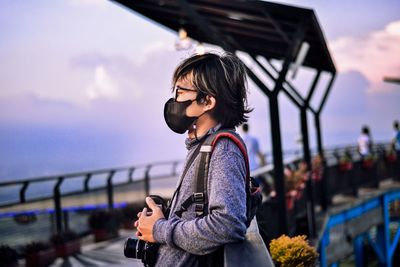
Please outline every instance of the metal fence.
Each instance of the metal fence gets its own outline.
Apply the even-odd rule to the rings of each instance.
[[[326,211],[332,203],[332,199],[335,195],[342,194],[358,197],[359,188],[366,187],[378,188],[380,182],[390,178],[400,180],[400,158],[392,158],[393,154],[388,154],[391,148],[389,143],[374,144],[372,157],[362,158],[359,153],[356,146],[347,146],[335,147],[324,151],[324,163],[321,172],[321,177],[317,179],[312,178],[311,172],[307,175],[312,184],[312,193],[308,194],[306,185],[301,186],[293,192],[287,192],[286,197],[287,218],[289,231],[289,235],[299,234],[297,233],[307,234],[307,227],[311,220],[310,215],[307,211],[307,205],[313,203],[320,206],[322,211]],[[277,207],[277,201],[276,197],[267,196],[258,212],[257,217],[261,234],[266,244],[280,235],[279,228],[275,220],[280,212]],[[273,166],[269,166],[256,172],[256,175],[263,176],[269,182],[274,180],[269,177],[273,176]],[[286,167],[296,168],[301,159],[290,161],[285,163]],[[313,202],[309,201],[309,196],[313,197]]]
[[[141,202],[150,192],[158,189],[159,194],[168,195],[172,190],[181,162],[177,161],[171,161],[131,167],[125,167],[66,174],[0,183],[0,231],[2,235],[0,242],[11,245],[21,245],[33,241],[47,240],[54,233],[70,229],[82,234],[89,231],[87,222],[91,212],[96,209],[110,209],[122,207],[129,203]],[[165,187],[170,189],[165,192]]]
[[[112,209],[136,201],[141,201],[158,187],[157,193],[162,193],[165,187],[169,187],[169,191],[164,192],[164,196],[170,196],[183,162],[177,161],[171,161],[145,165],[90,171],[0,183],[0,213],[1,227],[7,227],[21,233],[23,237],[30,236],[34,237],[34,226],[39,224],[17,226],[16,220],[17,216],[26,216],[35,212],[37,221],[50,233],[59,232],[66,228],[77,229],[81,232],[87,230],[86,221],[91,209],[104,208]],[[320,180],[312,180],[313,196],[315,203],[321,205],[325,209],[329,206],[334,195],[341,193],[356,195],[359,187],[364,186],[377,186],[380,181],[392,177],[399,176],[399,159],[390,162],[386,154],[390,144],[377,144],[374,149],[376,157],[372,165],[366,167],[355,146],[343,146],[325,150],[325,162]],[[307,216],[308,195],[304,186],[294,193],[287,194],[287,215],[289,226],[289,234],[294,234],[303,226],[304,220]],[[271,239],[278,236],[278,227],[275,219],[279,212],[276,205],[276,199],[268,195],[265,200],[257,216],[259,227],[264,241],[268,244]],[[273,166],[269,165],[253,172],[252,176],[263,176],[269,185],[273,174]],[[295,168],[301,160],[301,155],[293,150],[291,160],[285,162],[285,166]],[[342,168],[341,159],[345,155],[350,156],[351,167]],[[9,231],[11,240],[13,233]],[[1,239],[6,240],[6,234]]]

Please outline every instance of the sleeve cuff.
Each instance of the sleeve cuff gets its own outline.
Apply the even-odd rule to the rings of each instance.
[[[156,242],[161,244],[165,244],[167,239],[167,233],[166,229],[167,227],[167,223],[166,219],[160,219],[155,222],[153,229],[153,237]]]
[[[153,230],[153,237],[156,242],[160,244],[166,244],[171,247],[178,248],[174,243],[173,240],[173,235],[174,229],[176,225],[178,222],[176,221],[163,219],[159,219],[154,225]]]

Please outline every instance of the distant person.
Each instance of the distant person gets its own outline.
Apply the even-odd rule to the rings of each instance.
[[[260,167],[265,165],[266,163],[264,155],[262,154],[259,147],[259,143],[256,137],[253,136],[249,134],[249,125],[245,122],[242,127],[243,133],[244,131],[243,139],[246,145],[248,151],[249,163],[251,172],[252,171]],[[257,158],[258,156],[258,160],[257,162]]]
[[[256,170],[257,169],[267,164],[264,156],[260,150],[259,143],[256,137],[253,136],[249,134],[249,126],[246,122],[242,125],[243,135],[243,140],[245,143],[248,153],[250,171]],[[267,195],[269,195],[271,188],[270,184],[265,180],[266,178],[261,175],[253,178],[256,180],[256,181],[261,187],[263,193]]]
[[[358,150],[363,159],[364,158],[368,156],[372,153],[372,140],[369,128],[368,126],[363,126],[361,130],[361,134],[358,139]]]
[[[396,119],[393,124],[394,130],[394,134],[392,142],[393,147],[396,152],[398,160],[400,157],[400,128],[399,123]]]

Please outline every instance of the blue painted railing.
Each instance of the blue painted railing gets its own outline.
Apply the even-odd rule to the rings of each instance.
[[[335,246],[329,246],[334,242],[338,243],[338,246],[346,247],[346,241],[352,244],[355,257],[356,267],[366,266],[364,260],[364,242],[366,241],[373,249],[378,259],[379,263],[383,266],[392,267],[392,262],[395,251],[399,243],[400,235],[400,222],[398,217],[390,216],[389,210],[390,204],[396,201],[400,201],[400,187],[399,189],[383,193],[379,195],[363,200],[353,206],[331,214],[326,222],[325,227],[322,233],[319,245],[320,263],[322,267],[334,266],[338,266],[340,258],[343,258],[344,254],[332,258],[332,254],[335,254]],[[344,239],[334,240],[336,238],[332,234],[333,228],[341,226],[346,231]],[[390,223],[398,224],[392,240],[390,236],[391,235],[389,227]],[[351,223],[357,224],[357,228],[364,228],[357,232],[357,230],[353,233],[350,231],[352,227]],[[375,237],[371,230],[376,227]]]

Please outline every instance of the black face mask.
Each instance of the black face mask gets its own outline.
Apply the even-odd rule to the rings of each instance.
[[[177,133],[181,134],[185,133],[198,117],[188,117],[186,114],[186,109],[194,100],[189,100],[181,102],[177,102],[174,98],[170,98],[165,104],[164,109],[164,118],[169,128],[173,131]]]

